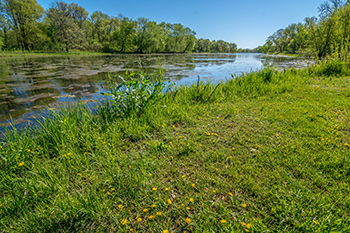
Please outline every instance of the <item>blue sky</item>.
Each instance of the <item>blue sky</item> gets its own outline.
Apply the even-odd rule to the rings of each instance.
[[[70,3],[74,2],[82,6],[90,13],[97,10],[112,16],[118,16],[118,14],[134,19],[140,17],[144,17],[159,22],[180,23],[194,30],[197,34],[197,38],[207,38],[213,40],[223,40],[236,43],[239,48],[253,48],[264,44],[268,36],[280,28],[284,28],[292,23],[302,22],[305,17],[318,16],[317,8],[326,0],[229,0],[176,0],[172,1],[156,0],[125,0],[121,1],[115,0],[65,0],[65,2]],[[48,9],[52,1],[48,0],[37,0],[38,3],[46,9]]]

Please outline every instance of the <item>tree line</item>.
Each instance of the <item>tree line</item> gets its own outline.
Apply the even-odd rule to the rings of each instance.
[[[195,31],[180,24],[174,24],[162,22],[158,23],[145,18],[139,18],[136,20],[121,16],[115,17],[96,11],[90,14],[81,6],[75,3],[68,4],[62,1],[57,1],[52,3],[50,8],[46,11],[38,4],[36,0],[0,0],[0,50],[16,50],[58,52],[64,51],[68,52],[72,50],[102,52],[158,53],[215,52],[233,53],[237,51],[237,44],[226,42],[222,40],[214,41],[206,39],[197,39]]]
[[[283,29],[279,29],[270,36],[268,38],[264,45],[258,48],[259,52],[268,53],[306,54],[321,57],[335,53],[340,54],[348,54],[350,43],[350,0],[328,0],[317,9],[319,13],[318,17],[308,17],[304,19],[304,22],[294,23]]]

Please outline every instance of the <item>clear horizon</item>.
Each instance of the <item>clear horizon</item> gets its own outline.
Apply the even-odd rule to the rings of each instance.
[[[268,36],[269,36],[279,29],[284,28],[293,23],[303,22],[304,18],[318,15],[318,7],[325,1],[315,0],[308,0],[280,1],[276,0],[260,1],[256,0],[244,1],[232,1],[227,0],[214,2],[206,0],[200,1],[196,0],[192,1],[179,0],[175,2],[168,2],[157,0],[144,1],[136,0],[132,0],[121,2],[117,2],[113,0],[101,0],[97,2],[90,0],[66,0],[67,3],[76,3],[81,6],[90,14],[95,11],[100,11],[111,16],[117,16],[120,14],[124,16],[135,20],[140,17],[144,17],[157,22],[180,23],[197,32],[196,37],[213,40],[221,40],[236,43],[239,48],[255,48],[264,44]],[[41,0],[36,0],[46,11],[53,1]]]

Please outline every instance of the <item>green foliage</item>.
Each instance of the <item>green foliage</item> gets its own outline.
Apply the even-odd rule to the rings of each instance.
[[[109,100],[112,108],[110,112],[112,115],[112,117],[127,117],[131,115],[135,115],[139,116],[148,108],[153,106],[165,97],[163,93],[166,86],[165,80],[162,76],[154,77],[142,73],[138,73],[126,72],[125,77],[117,76],[113,77],[109,76],[110,92],[104,94],[104,95],[112,97],[112,100]],[[121,84],[114,84],[117,79]]]
[[[267,39],[267,41],[260,51],[267,53],[276,53],[299,54],[313,56],[315,53],[318,58],[322,58],[335,52],[338,53],[349,47],[350,17],[350,4],[344,1],[334,0],[328,0],[319,7],[320,18],[310,17],[305,18],[304,23],[292,24],[285,28],[277,31]]]
[[[18,0],[4,0],[3,3],[4,12],[5,12],[8,19],[10,19],[17,37],[17,42],[20,47],[18,48],[24,49],[29,51],[35,42],[36,35],[41,33],[37,26],[39,19],[44,15],[44,9],[38,4],[36,0],[28,0],[24,1]],[[9,21],[5,22],[5,24],[9,24]],[[4,28],[2,25],[2,29]]]
[[[295,83],[299,82],[294,78],[289,80],[283,80],[289,77],[289,74],[283,75],[275,70],[275,68],[271,67],[267,67],[257,72],[250,74],[244,74],[238,77],[233,75],[232,78],[228,83],[228,88],[232,90],[231,94],[236,95],[243,95],[252,97],[256,97],[268,94],[279,94],[292,91],[293,87],[292,85],[287,85],[287,83]],[[287,72],[293,72],[291,69]]]
[[[20,49],[51,52],[60,52],[64,50],[68,53],[71,49],[84,51],[134,53],[161,53],[168,52],[175,53],[206,52],[236,52],[237,46],[233,43],[229,43],[221,40],[210,42],[204,46],[201,43],[203,39],[197,40],[193,30],[181,24],[160,23],[144,18],[140,18],[136,20],[121,16],[117,17],[113,17],[98,11],[93,12],[91,15],[82,7],[75,3],[68,3],[61,1],[55,1],[44,15],[44,9],[34,0],[23,1],[19,0],[4,0],[4,14],[0,14],[0,27],[1,35],[4,39],[3,47],[7,50],[13,50]],[[45,15],[44,19],[40,18]]]
[[[347,74],[348,73],[348,69],[346,68],[345,63],[337,59],[331,59],[333,58],[329,59],[326,59],[322,61],[319,61],[317,64],[315,71],[318,75],[325,76],[329,76],[327,77],[334,76],[343,76]]]
[[[131,232],[161,232],[165,230],[176,232],[326,232],[330,231],[345,232],[350,231],[350,222],[347,215],[350,203],[349,168],[350,146],[348,124],[350,118],[349,77],[320,78],[318,73],[306,70],[290,69],[281,71],[268,68],[258,73],[246,74],[219,85],[213,93],[215,85],[200,82],[189,87],[184,86],[164,94],[157,92],[161,97],[138,115],[132,114],[119,117],[104,118],[100,115],[111,110],[103,105],[97,114],[82,105],[64,109],[43,121],[40,128],[31,128],[22,132],[10,130],[0,144],[0,227],[5,232]],[[134,90],[140,88],[127,80],[124,85],[134,86]],[[211,94],[210,101],[202,102]],[[135,74],[130,78],[140,78]],[[289,91],[283,92],[283,87]]]
[[[196,51],[199,52],[206,52],[225,53],[236,53],[237,51],[237,45],[234,43],[229,43],[222,40],[214,41],[216,40],[211,41],[207,39],[198,39],[196,43]]]
[[[55,38],[68,53],[70,49],[79,48],[84,49],[85,45],[85,38],[84,31],[78,26],[82,26],[82,25],[86,18],[87,14],[83,8],[73,3],[69,4],[61,1],[55,3],[53,7],[48,10],[47,17],[48,22],[52,25],[53,34]]]

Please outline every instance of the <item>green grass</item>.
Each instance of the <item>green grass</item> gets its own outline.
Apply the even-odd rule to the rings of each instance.
[[[165,230],[174,232],[350,232],[350,162],[350,103],[350,76],[326,77],[319,76],[316,68],[301,70],[289,69],[285,73],[269,69],[239,77],[218,86],[208,85],[202,82],[165,93],[165,97],[156,104],[145,107],[141,114],[115,115],[102,106],[96,116],[82,105],[56,113],[55,117],[42,123],[41,131],[9,132],[0,151],[0,232],[161,232]]]

